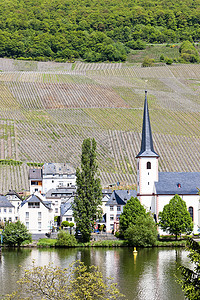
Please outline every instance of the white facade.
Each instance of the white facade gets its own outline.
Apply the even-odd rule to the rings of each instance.
[[[76,182],[76,178],[75,174],[70,175],[58,174],[46,174],[48,175],[43,175],[42,186],[42,193],[46,194],[50,189],[55,189],[59,187],[68,187],[75,186]]]
[[[148,211],[154,212],[155,208],[155,195],[154,197],[155,189],[155,184],[158,180],[158,157],[141,157],[137,158],[137,191],[138,197],[141,202]]]
[[[106,232],[110,233],[117,231],[119,226],[119,219],[120,215],[123,211],[123,205],[119,205],[115,204],[117,205],[112,205],[106,206]]]
[[[23,202],[19,208],[19,217],[20,221],[24,223],[29,231],[34,234],[39,233],[47,233],[51,231],[54,221],[54,219],[53,210],[46,206],[44,202],[37,196],[33,195],[31,195],[28,199]]]
[[[6,207],[0,207],[0,222],[4,222],[3,223],[10,221],[8,222],[15,222],[15,209],[13,205],[12,207],[10,206]]]

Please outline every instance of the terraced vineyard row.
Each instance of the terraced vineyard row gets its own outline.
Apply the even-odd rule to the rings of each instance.
[[[19,191],[28,189],[28,167],[26,162],[71,162],[76,168],[80,163],[81,145],[84,138],[92,137],[96,139],[98,147],[98,159],[101,179],[104,187],[119,181],[131,185],[136,184],[136,164],[135,157],[140,150],[144,94],[144,89],[148,89],[149,106],[155,149],[160,154],[159,165],[160,171],[199,171],[199,165],[200,155],[198,150],[200,146],[200,99],[198,87],[198,74],[199,66],[182,65],[178,66],[147,68],[141,68],[137,66],[127,66],[123,64],[91,64],[77,63],[74,67],[70,66],[66,71],[52,72],[10,72],[0,72],[0,158],[8,160],[12,159],[22,161],[23,165],[0,164],[0,192],[5,193],[11,188]],[[86,76],[73,74],[74,72],[87,73]],[[51,68],[53,64],[48,64],[45,69]],[[198,88],[193,87],[194,82]]]

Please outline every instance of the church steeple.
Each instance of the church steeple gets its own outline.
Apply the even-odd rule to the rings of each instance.
[[[151,130],[150,120],[149,115],[148,105],[147,98],[147,91],[145,91],[145,101],[144,106],[143,123],[142,136],[141,147],[140,151],[136,157],[136,158],[143,157],[159,157],[159,155],[154,151],[152,135]]]

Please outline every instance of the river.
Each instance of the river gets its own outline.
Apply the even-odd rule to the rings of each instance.
[[[40,249],[35,248],[31,249],[25,249],[13,250],[3,249],[0,265],[0,295],[12,292],[16,286],[16,280],[23,274],[23,270],[31,266],[33,259],[36,265],[44,266],[50,262],[54,265],[66,267],[75,260],[81,260],[87,265],[97,265],[105,277],[113,277],[114,281],[118,283],[118,287],[128,300],[183,300],[184,296],[179,285],[178,285],[174,276],[180,276],[176,266],[183,263],[187,266],[189,263],[186,251],[181,248],[172,249],[168,248],[138,249],[137,255],[133,255],[132,249],[128,248],[84,248],[62,249]]]

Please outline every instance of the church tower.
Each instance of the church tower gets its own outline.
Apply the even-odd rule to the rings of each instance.
[[[137,159],[137,195],[141,202],[145,207],[148,211],[149,210],[154,213],[156,210],[155,203],[154,188],[154,184],[158,179],[158,160],[159,156],[154,150],[151,129],[149,114],[147,98],[147,91],[145,91],[145,99],[144,108],[143,121],[142,136],[141,147],[140,151],[136,157]]]

